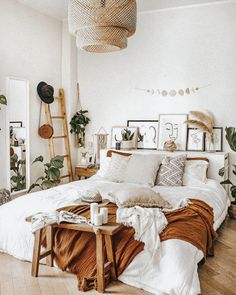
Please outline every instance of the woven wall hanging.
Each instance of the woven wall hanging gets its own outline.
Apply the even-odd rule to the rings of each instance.
[[[76,38],[77,47],[85,51],[101,53],[115,51],[123,49],[127,47],[127,38],[133,35],[136,29],[137,12],[136,1],[134,0],[69,0],[68,15],[69,30]]]

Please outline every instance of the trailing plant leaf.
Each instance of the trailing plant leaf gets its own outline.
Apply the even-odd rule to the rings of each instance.
[[[236,186],[234,185],[232,185],[230,189],[232,197],[235,199],[234,201],[236,202]]]
[[[5,105],[7,105],[7,100],[5,96],[4,95],[0,95],[0,104]]]
[[[43,165],[44,167],[44,175],[39,177],[30,187],[28,191],[29,192],[30,192],[35,188],[37,187],[43,190],[51,188],[59,184],[60,182],[60,169],[64,167],[63,163],[64,161],[64,157],[62,156],[57,156],[51,159],[49,163],[45,163],[44,164],[43,162],[43,158],[44,157],[40,156],[33,161],[33,163],[39,162],[43,163]]]
[[[219,171],[219,173],[218,171],[219,176],[223,177],[225,172],[225,167],[222,167]]]
[[[43,156],[40,156],[36,158],[32,163],[33,164],[37,162],[43,162],[44,159]]]
[[[236,152],[236,132],[234,127],[226,127],[225,129],[226,135],[226,139],[232,151]]]
[[[233,185],[233,183],[228,179],[223,181],[222,180],[221,184],[229,185]]]

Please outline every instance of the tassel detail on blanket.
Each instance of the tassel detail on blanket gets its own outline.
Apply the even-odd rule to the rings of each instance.
[[[144,208],[137,206],[129,208],[119,208],[117,211],[116,221],[125,225],[126,226],[133,227],[135,231],[135,235],[134,236],[135,240],[143,242],[145,245],[145,249],[153,253],[157,251],[160,246],[160,240],[159,235],[164,229],[168,224],[167,220],[165,216],[159,208]]]

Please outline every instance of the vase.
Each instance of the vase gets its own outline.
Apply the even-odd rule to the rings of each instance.
[[[133,148],[133,141],[131,140],[129,141],[122,141],[121,144],[121,149],[125,150],[129,150]]]

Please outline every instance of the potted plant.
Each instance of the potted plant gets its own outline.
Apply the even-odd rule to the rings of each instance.
[[[90,120],[86,115],[88,112],[87,110],[83,111],[84,110],[81,110],[75,113],[70,122],[70,126],[71,126],[70,132],[75,134],[79,147],[84,147],[85,143],[85,129],[88,124],[89,124]]]
[[[132,131],[127,128],[126,128],[121,131],[122,140],[121,143],[121,147],[122,149],[126,149],[128,150],[133,148],[134,147],[133,145],[134,131],[132,134]]]
[[[43,164],[44,168],[44,175],[38,178],[30,187],[28,191],[28,193],[32,191],[33,189],[37,187],[43,190],[45,190],[53,187],[58,185],[60,182],[60,170],[64,167],[63,163],[64,161],[64,157],[62,156],[57,156],[51,159],[49,163],[43,163],[44,159],[43,156],[39,156],[34,160],[32,164],[33,164],[37,162],[41,162]]]
[[[236,185],[229,179],[226,180],[221,183],[223,184],[230,185],[230,190],[233,201],[232,201],[228,211],[231,218],[232,218],[236,219]],[[232,151],[236,152],[236,131],[234,127],[227,127],[225,128],[226,134],[226,139]],[[236,164],[232,165],[232,171],[235,176],[236,174]],[[220,176],[224,176],[224,168],[222,168],[221,170],[220,168],[219,174]]]
[[[26,187],[26,178],[24,174],[25,164],[26,164],[25,160],[19,159],[17,154],[13,154],[10,159],[10,168],[14,173],[15,174],[11,176],[11,192],[16,191],[20,191],[25,189]]]

